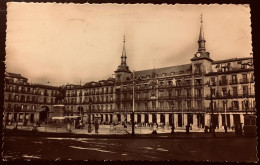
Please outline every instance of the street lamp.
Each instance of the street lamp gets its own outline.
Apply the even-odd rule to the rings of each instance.
[[[227,93],[225,93],[227,92],[223,93],[225,100],[225,108],[224,106],[225,110],[225,115],[224,113],[225,117],[225,126],[224,124],[225,133],[227,133],[227,112],[226,114],[227,108],[227,102],[228,104],[227,97]]]
[[[173,109],[174,105],[173,107],[173,100],[172,102],[172,106],[171,104],[172,110],[172,123],[171,134],[174,134],[174,118]]]
[[[88,131],[90,134],[92,130],[91,129],[91,112],[92,104],[92,100],[93,99],[89,98],[89,121],[88,119],[89,123],[88,127]]]
[[[212,87],[209,81],[208,83],[209,88],[210,86],[210,101],[211,115],[211,127],[213,135],[214,138],[216,136],[215,133],[214,118],[213,120],[214,115],[213,108],[213,101],[212,94],[213,96]]]
[[[134,70],[133,72],[133,78],[132,76],[133,84],[133,96],[132,94],[133,98],[133,105],[132,118],[132,136],[136,135],[135,134],[134,126],[135,128],[134,120],[134,116],[135,106],[134,93]]]

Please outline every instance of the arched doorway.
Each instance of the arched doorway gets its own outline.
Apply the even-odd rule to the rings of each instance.
[[[42,105],[41,110],[39,113],[39,121],[41,122],[45,122],[46,123],[48,119],[49,113],[49,107],[47,106],[43,106]]]
[[[118,114],[117,115],[118,122],[121,122],[121,116],[122,115]]]
[[[148,114],[145,114],[145,123],[148,123]]]
[[[164,123],[165,125],[165,114],[160,114],[160,119],[161,123]]]
[[[152,114],[152,121],[153,123],[157,123],[157,119],[156,114]]]
[[[137,114],[137,123],[141,123],[141,114]]]

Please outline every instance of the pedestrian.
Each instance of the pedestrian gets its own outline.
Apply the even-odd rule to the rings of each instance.
[[[227,126],[225,124],[224,127],[225,133],[227,133]]]
[[[95,133],[100,133],[98,132],[99,126],[98,120],[95,120]]]
[[[67,131],[70,132],[71,132],[71,123],[69,121],[67,124]]]

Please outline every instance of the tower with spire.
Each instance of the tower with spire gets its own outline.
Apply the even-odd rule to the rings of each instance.
[[[130,71],[128,66],[127,65],[126,61],[127,57],[126,54],[125,45],[126,39],[125,41],[125,37],[124,35],[123,43],[123,47],[121,59],[121,63],[118,67],[116,71],[114,71],[116,76],[116,81],[122,81],[126,80],[126,78],[130,76],[132,72]]]
[[[193,58],[191,59],[192,63],[193,73],[195,72],[202,73],[206,73],[211,71],[211,69],[212,61],[213,61],[210,57],[210,53],[206,51],[206,44],[205,46],[206,41],[204,36],[203,23],[203,16],[201,13],[200,20],[200,29],[198,43],[198,51],[195,53]]]

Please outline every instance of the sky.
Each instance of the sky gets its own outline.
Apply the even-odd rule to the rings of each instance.
[[[250,5],[244,5],[156,5],[150,4],[142,5],[138,4],[134,5],[104,4],[77,4],[69,3],[65,4],[49,3],[31,3],[9,2],[7,6],[6,57],[6,70],[9,72],[18,73],[28,78],[30,83],[38,83],[58,86],[68,84],[85,84],[86,82],[103,80],[113,76],[114,72],[120,64],[123,44],[124,34],[126,39],[126,47],[127,63],[131,70],[142,70],[172,66],[190,63],[190,60],[198,50],[198,40],[200,25],[200,17],[203,13],[203,22],[204,34],[206,41],[206,50],[210,52],[210,55],[213,60],[219,60],[233,58],[248,57],[252,53],[251,34]]]

